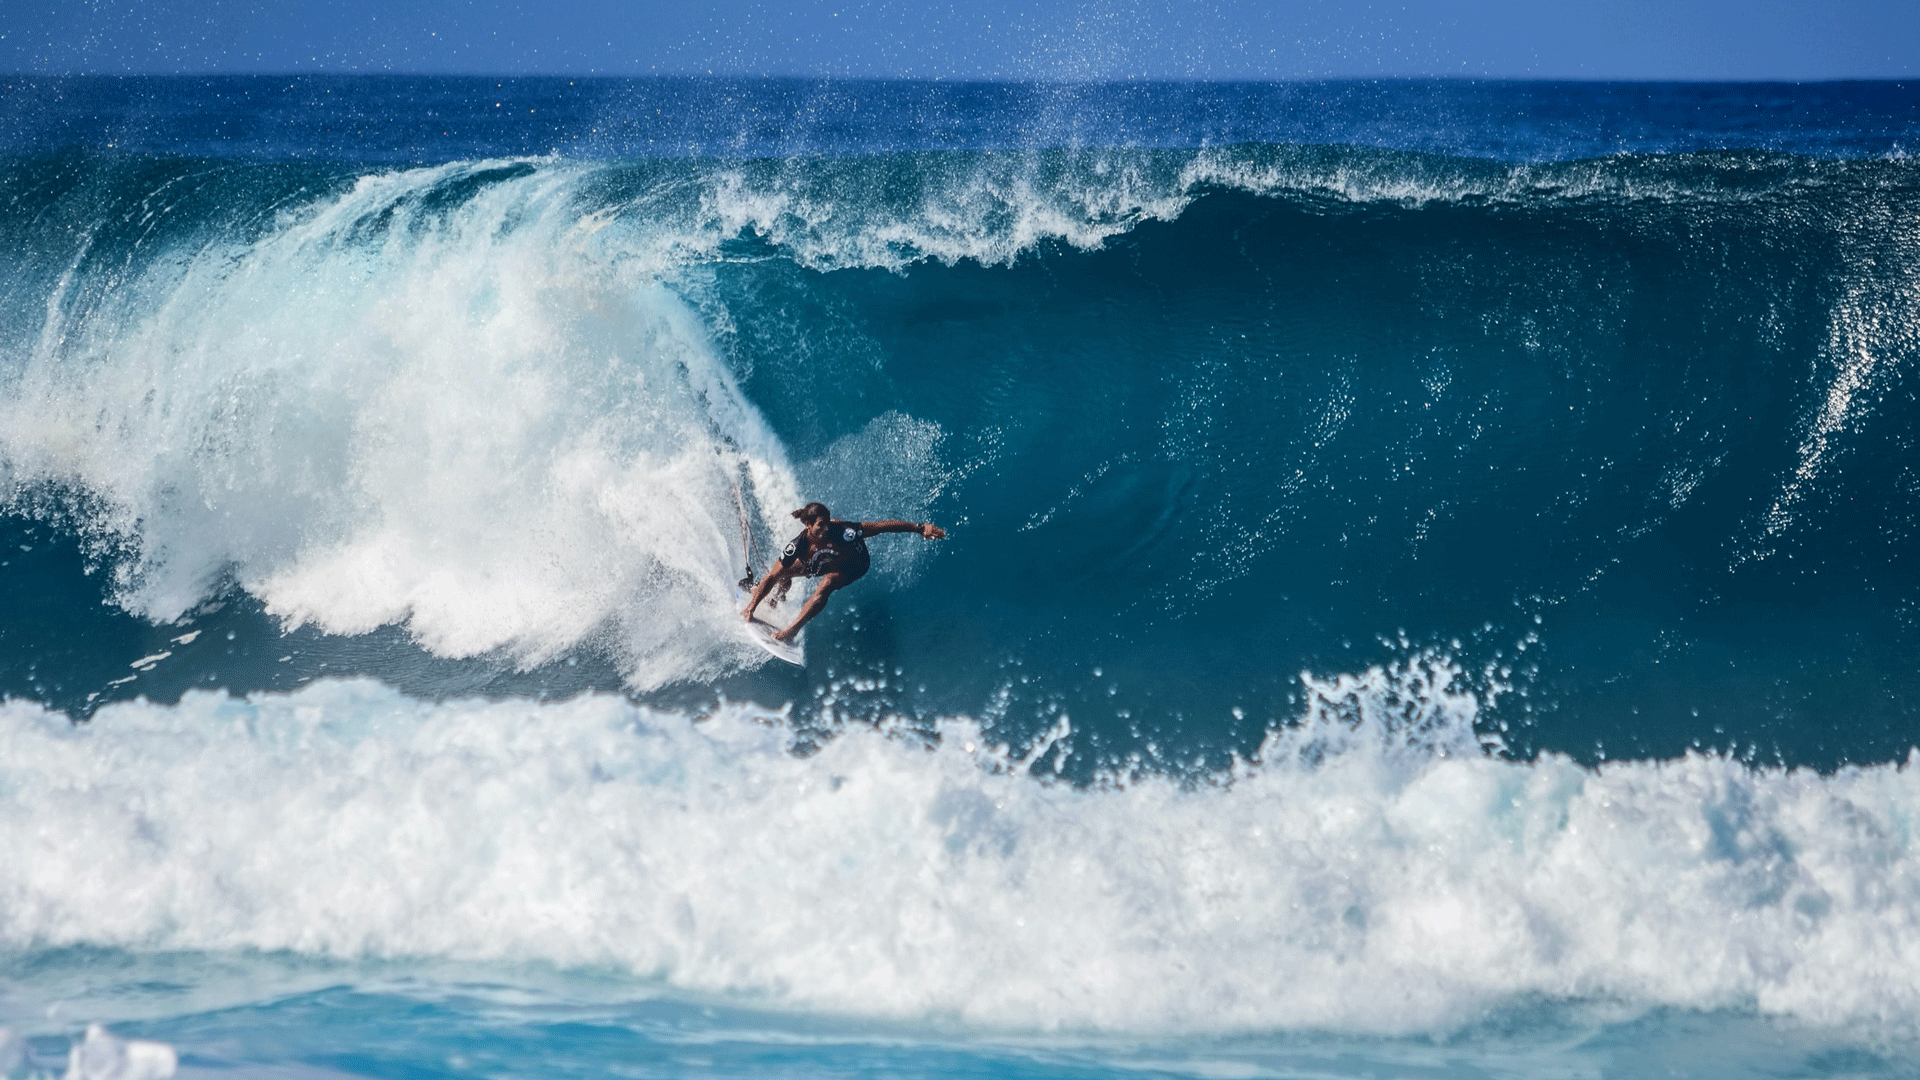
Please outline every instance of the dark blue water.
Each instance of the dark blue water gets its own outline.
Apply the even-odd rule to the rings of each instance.
[[[1910,756],[1920,741],[1920,383],[1919,88],[1907,84],[1709,85],[1418,82],[1081,86],[701,80],[14,79],[0,93],[0,689],[0,945],[11,950],[7,1023],[34,1039],[66,1039],[28,1015],[85,973],[167,956],[180,991],[155,1013],[114,991],[79,1019],[140,1020],[172,1046],[225,1046],[250,1024],[202,1010],[229,965],[265,1032],[318,1008],[348,1028],[470,979],[567,1011],[593,971],[616,1028],[651,1032],[675,1011],[718,1007],[721,1041],[839,1031],[778,1070],[835,1073],[897,1035],[905,1072],[1135,1069],[1141,1052],[1179,1073],[1254,1067],[1574,1068],[1717,1054],[1733,1076],[1764,1067],[1726,1048],[1758,1037],[1820,1075],[1897,1073],[1920,994],[1894,956],[1914,906]],[[874,538],[875,570],[810,625],[803,669],[770,662],[738,633],[732,582],[765,566],[813,498],[847,518],[939,521],[950,539]],[[430,1009],[454,1041],[519,1054],[469,998]],[[244,989],[361,961],[399,964],[281,999]],[[384,1076],[396,1067],[334,1048],[246,1055]],[[379,980],[425,962],[482,965],[395,992]],[[633,1048],[569,1026],[589,1070]],[[1069,1035],[1029,1059],[1005,1040]]]
[[[432,164],[472,158],[544,154],[602,158],[801,155],[1065,147],[1187,148],[1252,143],[1361,146],[1516,162],[1551,162],[1626,153],[1664,154],[1747,148],[1837,158],[1879,157],[1915,149],[1915,85],[1884,81],[1783,84],[1524,82],[1410,80],[1253,83],[1020,84],[660,77],[643,79],[364,76],[98,77],[8,76],[0,134],[8,153],[27,154],[69,147],[155,155],[394,164]]]

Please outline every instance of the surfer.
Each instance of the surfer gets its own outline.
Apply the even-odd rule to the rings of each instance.
[[[780,642],[790,641],[808,621],[823,609],[831,593],[864,576],[871,562],[864,538],[881,533],[914,532],[931,541],[945,538],[944,530],[933,524],[894,520],[856,523],[832,519],[829,509],[817,501],[791,513],[803,523],[803,531],[786,546],[780,559],[755,588],[742,617],[749,621],[766,594],[777,586],[782,597],[796,576],[818,577],[820,581],[793,623],[771,636]]]

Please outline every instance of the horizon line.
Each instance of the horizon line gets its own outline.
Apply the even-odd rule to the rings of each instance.
[[[996,76],[854,75],[690,72],[617,73],[458,71],[206,71],[164,72],[72,72],[0,71],[0,79],[176,79],[243,78],[266,79],[311,78],[403,79],[411,78],[626,81],[648,79],[680,79],[698,81],[897,83],[973,85],[1102,86],[1153,84],[1180,85],[1263,85],[1353,83],[1501,83],[1645,85],[1802,86],[1853,84],[1920,83],[1920,75],[1844,76],[1817,78],[1761,77],[1746,78],[1537,75],[1476,75],[1438,74],[1205,77],[1151,75],[1090,79]]]

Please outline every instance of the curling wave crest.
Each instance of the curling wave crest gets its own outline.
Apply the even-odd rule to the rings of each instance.
[[[726,623],[741,527],[735,485],[746,484],[776,507],[797,498],[784,450],[739,391],[692,310],[659,281],[615,266],[593,243],[597,220],[572,205],[567,173],[465,167],[368,177],[245,243],[206,238],[204,221],[172,238],[178,247],[126,270],[84,245],[44,301],[44,322],[7,357],[0,417],[0,470],[15,510],[78,504],[79,526],[113,567],[119,603],[159,623],[174,620],[234,582],[287,622],[351,635],[402,622],[422,645],[444,656],[500,654],[538,665],[587,640],[602,640],[638,686],[720,670],[742,650]]]

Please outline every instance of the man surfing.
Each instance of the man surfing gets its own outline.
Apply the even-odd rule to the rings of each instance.
[[[914,532],[931,541],[945,538],[944,530],[933,524],[893,520],[857,523],[833,520],[828,508],[817,501],[791,513],[803,523],[803,531],[786,546],[780,559],[755,588],[742,617],[750,622],[765,595],[777,585],[782,596],[796,576],[819,577],[819,583],[791,625],[771,635],[775,641],[788,642],[825,606],[830,594],[863,576],[870,567],[870,556],[864,541],[867,536],[893,532]]]

